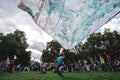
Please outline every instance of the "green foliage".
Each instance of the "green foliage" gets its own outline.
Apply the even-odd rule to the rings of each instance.
[[[57,41],[53,40],[53,41],[47,43],[47,45],[46,50],[45,48],[42,52],[42,61],[45,62],[55,62],[53,61],[57,58],[61,48],[63,48],[61,46]],[[71,61],[77,60],[76,57],[76,56],[73,52],[69,52],[69,50],[64,50],[65,57],[64,61],[66,64],[68,60]],[[70,53],[70,54],[69,55],[69,53]]]
[[[47,43],[47,45],[46,49],[42,51],[43,55],[42,53],[42,61],[47,62],[49,62],[54,61],[54,60],[57,56],[60,50],[61,46],[57,41],[53,40],[52,41]]]
[[[65,52],[65,56],[66,56],[64,60],[66,62],[68,61],[66,60],[75,61],[79,61],[77,60],[82,59],[90,57],[94,58],[94,59],[100,56],[101,54],[101,56],[105,56],[105,54],[110,53],[110,56],[111,54],[113,60],[119,56],[120,56],[120,34],[116,31],[111,32],[110,29],[105,29],[104,33],[103,34],[99,32],[100,33],[94,33],[92,34],[88,37],[86,42],[85,43],[79,42],[81,43],[77,43],[79,44],[75,46],[75,50],[78,52],[72,52],[69,50],[64,50]],[[42,60],[45,61],[49,62],[57,57],[57,55],[59,52],[61,47],[59,43],[57,41],[53,40],[53,41],[47,43],[47,48],[44,50],[43,50],[42,54],[43,52],[42,56]]]
[[[48,50],[43,50],[42,53],[43,53],[42,56],[42,61],[45,62],[49,62],[53,61],[54,57],[55,56],[52,56],[51,52],[50,54]]]
[[[25,34],[23,31],[16,30],[14,33],[12,33],[5,35],[2,33],[0,35],[0,41],[1,39],[0,46],[0,60],[6,60],[7,57],[9,57],[11,61],[12,60],[14,59],[14,55],[18,56],[17,57],[16,61],[15,59],[16,66],[18,64],[27,65],[29,63],[30,59],[31,52],[30,51],[26,51],[26,50],[28,47],[28,45],[26,41]]]
[[[120,54],[120,34],[116,31],[111,32],[109,29],[105,29],[104,33],[103,34],[99,33],[94,33],[90,35],[87,39],[87,41],[83,44],[81,45],[82,51],[81,49],[80,53],[86,52],[84,53],[87,54],[88,57],[92,57],[95,58],[99,56],[99,55],[103,55],[103,56],[108,53],[111,55],[113,60],[119,56],[120,56],[119,52]],[[81,47],[77,48],[80,49],[80,48]]]

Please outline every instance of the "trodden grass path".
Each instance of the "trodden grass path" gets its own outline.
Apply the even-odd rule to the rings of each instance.
[[[11,74],[1,73],[0,74],[0,80],[120,80],[120,72],[99,72],[94,71],[90,72],[82,72],[84,73],[76,72],[70,72],[72,73],[65,72],[64,75],[66,77],[62,78],[59,77],[55,74],[57,73],[49,72],[46,74],[40,74],[40,72],[23,72],[25,73],[21,72],[15,72]]]

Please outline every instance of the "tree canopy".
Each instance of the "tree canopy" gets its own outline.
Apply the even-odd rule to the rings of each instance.
[[[105,29],[103,33],[99,33],[101,32],[91,34],[86,40],[87,41],[83,43],[83,42],[78,43],[75,47],[75,49],[72,49],[75,51],[71,52],[71,50],[65,50],[65,53],[66,57],[64,61],[67,62],[68,60],[72,61],[76,61],[80,59],[91,57],[94,59],[100,57],[98,56],[103,56],[104,58],[105,54],[109,54],[111,55],[113,60],[119,56],[120,56],[120,34],[116,31],[111,32],[110,29]],[[42,59],[44,61],[50,62],[52,59],[56,57],[58,52],[59,52],[61,47],[59,43],[57,41],[53,40],[54,41],[48,42],[46,49],[43,50]]]
[[[3,61],[7,59],[8,56],[10,59],[10,60],[14,60],[14,56],[18,57],[17,58],[15,61],[16,66],[17,64],[28,65],[30,61],[30,57],[31,53],[30,51],[26,51],[26,50],[28,47],[27,41],[25,40],[27,40],[25,36],[25,33],[22,31],[17,30],[12,33],[5,35],[2,33],[0,33],[0,61]]]

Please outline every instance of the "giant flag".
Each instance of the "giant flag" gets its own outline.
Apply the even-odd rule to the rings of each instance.
[[[83,40],[88,36],[102,26],[107,22],[113,17],[120,12],[120,0],[21,0],[21,1],[18,6],[21,9],[29,13],[32,17],[36,24],[46,32],[59,42],[65,49],[69,49],[74,48],[75,44],[76,45]]]

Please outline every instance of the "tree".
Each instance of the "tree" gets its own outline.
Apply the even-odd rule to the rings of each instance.
[[[56,40],[52,40],[52,41],[47,43],[47,45],[46,50],[45,48],[42,52],[42,61],[45,62],[53,62],[57,57],[60,51],[60,50],[62,47]],[[71,61],[77,61],[77,57],[76,59],[77,55],[76,55],[72,52],[71,52],[68,50],[64,50],[66,49],[63,50],[65,54],[65,59],[64,60],[65,64],[68,60]]]
[[[108,54],[112,55],[113,59],[118,58],[116,57],[120,56],[119,52],[120,54],[120,34],[116,31],[111,32],[110,29],[105,29],[103,37],[104,41],[105,51],[106,54],[110,53]]]
[[[28,45],[25,37],[25,33],[22,31],[17,30],[13,33],[8,34],[6,35],[2,35],[1,33],[0,40],[1,38],[0,49],[0,53],[1,51],[0,56],[1,60],[6,60],[7,56],[8,57],[12,60],[14,60],[14,55],[18,56],[17,57],[16,61],[15,62],[17,66],[17,64],[28,65],[30,61],[30,57],[31,53],[30,51],[26,51],[26,50],[28,47]]]
[[[100,32],[91,34],[87,39],[87,41],[83,43],[82,42],[78,43],[79,44],[75,46],[75,50],[78,52],[71,52],[71,50],[64,50],[65,52],[66,59],[65,57],[64,61],[67,62],[67,60],[73,61],[77,61],[78,59],[82,59],[90,57],[94,58],[94,59],[99,57],[100,56],[105,56],[105,54],[110,53],[110,56],[111,54],[113,61],[116,57],[120,56],[120,34],[116,31],[111,32],[109,29],[105,29],[104,33],[103,34],[101,33]],[[42,59],[44,61],[48,61],[48,62],[55,58],[59,52],[61,47],[61,46],[57,41],[53,40],[53,41],[47,43],[47,46],[45,50],[43,50]]]
[[[42,53],[42,61],[45,62],[52,62],[54,58],[53,58],[52,54],[50,54],[48,50],[43,50]]]
[[[54,60],[57,56],[60,50],[61,46],[56,40],[52,40],[52,41],[47,43],[47,45],[46,50],[45,48],[42,52],[42,61],[47,62],[53,61],[53,58]]]
[[[110,53],[110,54],[112,57],[114,59],[119,56],[120,56],[119,52],[120,54],[120,34],[116,31],[111,32],[110,29],[105,29],[104,33],[102,35],[99,31],[99,33],[94,33],[92,34],[88,37],[86,42],[78,47],[79,53],[85,53],[85,54],[81,56],[86,56],[95,58],[101,55],[106,56],[104,55]],[[77,47],[79,45],[78,43]]]

